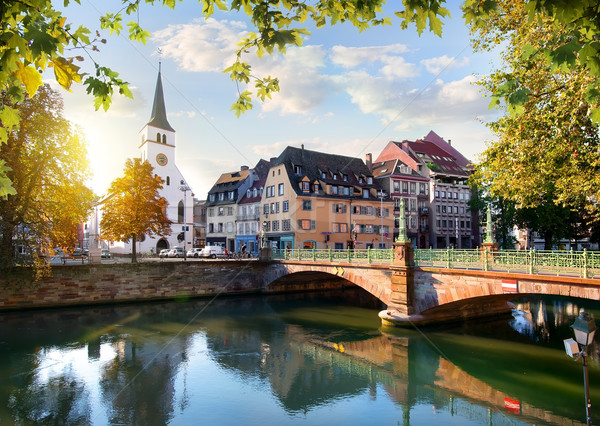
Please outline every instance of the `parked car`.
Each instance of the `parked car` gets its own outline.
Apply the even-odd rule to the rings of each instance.
[[[167,255],[167,257],[172,258],[177,258],[184,257],[184,251],[182,247],[176,247],[171,249],[170,249]]]
[[[88,255],[88,250],[77,247],[77,248],[74,249],[71,256],[74,257],[87,257]]]
[[[191,248],[187,253],[187,257],[191,257],[198,258],[200,253],[202,249],[200,248]]]
[[[206,246],[200,251],[199,256],[200,257],[208,258],[227,257],[228,253],[226,249],[220,246]]]
[[[102,249],[101,252],[101,258],[105,258],[109,259],[113,257],[112,256],[109,250],[106,249]]]
[[[162,249],[159,254],[159,258],[164,258],[168,257],[168,253],[170,252],[170,249]]]

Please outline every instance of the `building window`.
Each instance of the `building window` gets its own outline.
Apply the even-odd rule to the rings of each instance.
[[[335,233],[346,233],[348,232],[347,223],[333,223],[332,231]]]
[[[298,220],[298,227],[299,229],[308,230],[312,230],[316,228],[316,224],[314,220],[302,219],[300,220]]]
[[[408,193],[408,183],[406,182],[402,182],[402,192],[404,193]]]
[[[213,223],[209,223],[209,233],[213,233],[214,231],[214,225]]]
[[[167,143],[166,139],[166,135],[164,133],[162,136],[162,143],[165,144]]]
[[[219,207],[218,210],[218,216],[223,216],[224,214],[224,209],[223,207]]]
[[[319,184],[317,183],[316,182],[313,186],[313,191],[314,193],[318,193],[319,191]]]
[[[347,181],[348,179],[348,175],[344,174],[342,174],[342,179],[343,181]]]
[[[282,205],[283,212],[288,212],[289,210],[289,201],[287,200],[285,201],[283,201],[283,207]]]
[[[221,232],[222,234],[223,230],[223,223],[218,223],[218,228],[217,232]]]
[[[273,222],[272,220],[272,231],[279,231],[279,222],[278,220],[274,220]]]
[[[278,195],[280,195],[280,196],[284,195],[284,185],[283,183],[279,183],[278,188]]]
[[[400,181],[393,181],[393,191],[396,192],[400,192]]]
[[[232,216],[233,214],[233,207],[228,207],[227,214],[228,216]]]
[[[275,213],[279,213],[280,209],[280,204],[281,203],[277,202],[275,204]]]
[[[341,203],[335,203],[337,204],[332,204],[332,211],[335,213],[346,213],[347,209],[347,207],[345,204]]]
[[[229,200],[233,200],[234,199],[235,191],[230,191],[228,195],[229,195]]]
[[[157,133],[156,138],[156,140],[159,144],[161,141],[161,137],[160,133]]]
[[[412,194],[416,194],[416,183],[412,182],[410,184],[410,193]]]
[[[269,204],[264,204],[263,207],[263,213],[266,215],[270,214],[269,213]]]
[[[263,228],[265,232],[269,232],[270,230],[270,223],[272,222],[266,221],[265,220]]]
[[[270,203],[270,211],[272,214],[275,213],[275,203]]]
[[[303,200],[303,205],[302,203],[303,209],[303,210],[308,211],[312,210],[311,200]]]
[[[290,231],[291,227],[291,223],[290,219],[286,219],[282,220],[282,230],[285,231]]]
[[[224,193],[222,192],[217,195],[219,195],[218,197],[219,201],[223,201],[224,199]]]
[[[210,202],[214,202],[215,200],[215,194],[210,194],[209,196],[209,200]]]
[[[368,199],[369,197],[369,190],[367,189],[363,189],[362,196],[362,198]]]
[[[183,223],[184,221],[184,206],[183,201],[179,201],[178,206],[178,223]]]
[[[325,179],[327,176],[326,177],[326,172],[321,172],[321,178]]]
[[[310,192],[310,186],[309,182],[302,182],[302,191],[305,192]]]
[[[168,175],[166,178],[166,185],[169,186],[170,184],[170,178]]]
[[[300,165],[296,165],[295,167],[294,165],[294,173],[297,175],[301,175],[302,173],[302,167]]]
[[[426,193],[426,185],[424,183],[420,183],[419,186],[419,192],[421,195],[425,195]]]
[[[336,186],[331,186],[330,190],[331,192],[331,194],[336,195],[338,194],[338,187]]]
[[[214,215],[214,208],[210,208],[209,211],[209,217],[213,217]]]

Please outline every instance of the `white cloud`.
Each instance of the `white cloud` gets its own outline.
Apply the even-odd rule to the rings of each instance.
[[[165,56],[174,59],[185,71],[198,72],[220,72],[235,61],[235,52],[238,47],[237,44],[246,32],[246,27],[244,23],[239,21],[220,21],[210,18],[208,20],[196,19],[189,24],[170,25],[166,28],[156,32],[153,36]]]
[[[307,115],[323,104],[327,96],[336,90],[330,79],[325,73],[321,72],[325,65],[325,52],[321,46],[307,46],[300,48],[288,48],[286,55],[276,54],[259,60],[251,59],[252,68],[257,76],[276,76],[279,80],[280,92],[273,95],[272,99],[262,103],[262,112],[269,112],[278,110],[282,115],[293,114]]]
[[[349,47],[337,45],[332,47],[330,56],[331,60],[334,64],[342,66],[346,68],[353,68],[365,63],[369,64],[375,61],[381,61],[390,56],[408,52],[408,46],[401,44],[391,44],[393,45],[362,47]]]
[[[437,57],[428,59],[424,59],[419,62],[426,67],[427,71],[435,75],[440,74],[444,69],[449,68],[456,68],[466,66],[469,62],[469,58],[465,57],[460,61],[455,58],[445,55]]]
[[[381,59],[386,65],[381,68],[380,71],[382,74],[388,78],[394,79],[398,78],[401,79],[405,79],[418,76],[418,71],[415,65],[411,63],[407,63],[403,57],[385,57]]]

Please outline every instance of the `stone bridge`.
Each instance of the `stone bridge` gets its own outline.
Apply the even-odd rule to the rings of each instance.
[[[301,289],[304,283],[311,283],[312,289],[318,289],[315,283],[339,280],[359,286],[379,299],[388,307],[379,314],[385,325],[424,324],[475,318],[509,312],[512,307],[510,301],[527,294],[542,294],[559,295],[600,300],[600,280],[587,278],[459,269],[451,269],[436,267],[414,267],[410,245],[395,243],[396,254],[393,263],[388,265],[362,264],[342,262],[331,263],[327,262],[292,260],[270,261],[263,276],[265,292],[276,291],[284,282],[288,290]]]

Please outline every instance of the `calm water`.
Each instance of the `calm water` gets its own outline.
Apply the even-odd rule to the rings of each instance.
[[[10,424],[269,425],[301,424],[310,425],[405,425],[453,424],[458,425],[572,424],[585,421],[582,364],[566,357],[562,340],[573,335],[569,326],[582,306],[600,320],[600,303],[566,298],[522,301],[513,315],[491,321],[478,321],[453,327],[406,330],[381,329],[377,316],[378,306],[356,307],[356,293],[347,301],[337,294],[330,298],[322,295],[256,297],[102,307],[0,314],[0,425]],[[593,421],[600,424],[600,372],[597,347],[593,347],[590,376]]]

